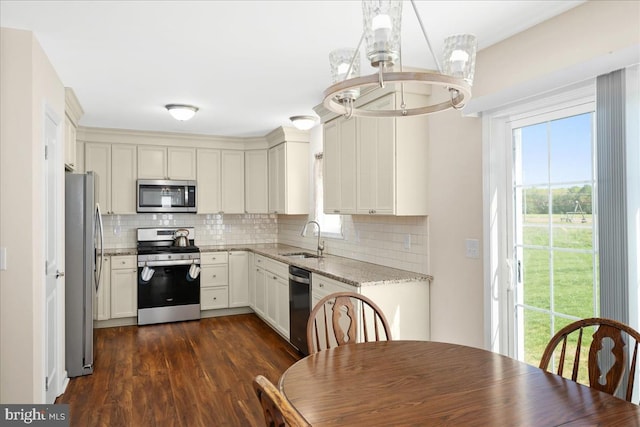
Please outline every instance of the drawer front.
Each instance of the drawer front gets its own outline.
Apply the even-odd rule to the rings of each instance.
[[[327,295],[338,292],[351,292],[360,293],[359,287],[353,286],[318,274],[312,273],[312,291],[313,295],[321,298]]]
[[[201,288],[201,310],[213,309],[228,308],[228,287],[211,287],[207,288]]]
[[[200,275],[201,287],[214,286],[228,286],[228,267],[225,263],[225,265],[210,265],[202,266]]]
[[[224,251],[219,252],[207,252],[201,253],[201,265],[206,265],[227,264],[228,262],[228,252]]]
[[[288,265],[260,255],[256,255],[255,259],[255,263],[256,267],[261,268],[277,275],[288,280]]]
[[[134,255],[128,255],[124,256],[111,256],[112,261],[111,265],[111,269],[129,269],[133,268],[137,269],[137,257]]]

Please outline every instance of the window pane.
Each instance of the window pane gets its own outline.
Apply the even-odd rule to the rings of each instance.
[[[551,337],[550,333],[551,327],[551,319],[549,314],[525,309],[521,311],[524,313],[524,349],[525,347],[524,361],[534,366],[538,366],[543,353],[546,346]]]
[[[549,286],[550,280],[549,273],[550,269],[549,260],[549,252],[546,250],[524,248],[523,276],[522,278],[523,288],[523,304],[545,309],[550,309],[550,293]]]
[[[524,202],[522,206],[523,244],[528,245],[532,245],[549,246],[549,191],[545,188],[526,188],[522,190]]]
[[[592,179],[592,139],[591,113],[550,121],[549,127],[550,147],[550,174],[552,182],[564,182],[587,181]]]
[[[545,183],[549,180],[547,132],[547,123],[542,123],[520,129],[521,133],[521,153],[522,163],[521,168],[522,184],[527,185]]]
[[[552,203],[553,217],[553,246],[557,248],[593,249],[593,223],[591,193],[592,189],[591,185],[585,185],[581,186],[563,187],[553,189]]]
[[[554,279],[553,283],[554,289],[554,301],[555,311],[563,314],[580,318],[585,318],[593,316],[594,297],[593,292],[593,256],[589,253],[582,253],[553,251],[554,263]]]

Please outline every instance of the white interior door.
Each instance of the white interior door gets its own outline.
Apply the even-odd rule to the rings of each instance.
[[[55,399],[60,393],[63,379],[64,363],[63,329],[64,325],[62,319],[64,296],[62,283],[61,262],[62,244],[61,239],[62,233],[61,192],[62,170],[59,166],[60,152],[59,135],[61,134],[60,123],[50,111],[45,112],[44,136],[45,152],[45,258],[45,284],[46,288],[45,297],[45,392],[46,403],[53,403]]]

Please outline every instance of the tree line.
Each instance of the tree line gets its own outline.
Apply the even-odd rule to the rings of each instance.
[[[590,185],[576,186],[566,188],[551,188],[551,214],[564,214],[568,212],[575,212],[577,205],[586,214],[592,214],[592,188]],[[549,214],[549,190],[544,188],[527,188],[522,190],[525,204],[524,208],[525,214]]]

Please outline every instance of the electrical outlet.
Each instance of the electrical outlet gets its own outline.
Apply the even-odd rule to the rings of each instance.
[[[466,257],[468,258],[472,258],[476,259],[480,257],[479,250],[479,240],[477,239],[466,239],[465,244],[466,242]]]
[[[411,236],[410,234],[406,234],[403,240],[403,245],[404,249],[410,249],[411,247]]]

